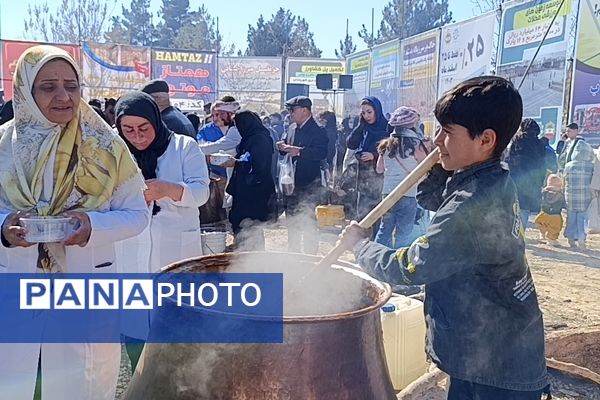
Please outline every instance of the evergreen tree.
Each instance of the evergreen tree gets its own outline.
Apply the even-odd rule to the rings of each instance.
[[[297,17],[296,22],[290,36],[290,44],[289,49],[286,55],[294,57],[321,57],[322,51],[316,47],[314,40],[314,34],[310,30],[308,24],[304,18]]]
[[[122,5],[122,16],[118,16],[112,17],[112,26],[111,30],[105,33],[106,40],[110,42],[142,46],[150,46],[154,44],[156,33],[156,29],[152,21],[153,14],[150,11],[150,0],[132,0],[129,9]]]
[[[353,44],[352,36],[349,35],[349,31],[348,26],[349,22],[347,19],[346,30],[346,34],[344,40],[340,40],[340,48],[335,50],[336,57],[340,58],[344,58],[348,55],[354,53],[356,50],[356,45]]]
[[[448,9],[448,0],[392,0],[384,8],[382,12],[383,17],[376,38],[372,38],[363,25],[359,35],[370,47],[374,44],[382,43],[397,38],[403,39],[444,25],[452,21],[452,13]]]
[[[247,38],[248,46],[246,51],[246,55],[251,56],[286,56],[309,57],[320,57],[321,51],[315,46],[313,34],[309,29],[309,26],[305,19],[295,16],[288,10],[281,8],[273,15],[269,21],[265,21],[264,17],[260,15],[255,27],[249,24]]]
[[[174,47],[175,40],[181,28],[190,20],[189,5],[189,0],[162,0],[163,4],[160,9],[159,14],[163,21],[157,26],[158,34],[158,39],[156,45],[160,47]]]
[[[358,35],[367,45],[367,47],[371,48],[377,43],[377,39],[374,34],[369,33],[365,25],[363,23],[361,29],[358,33]]]
[[[64,43],[78,43],[82,41],[101,41],[108,17],[107,16],[107,0],[62,0],[53,13],[49,8],[47,2],[29,4],[27,9],[28,15],[24,22],[24,36],[35,40],[40,39],[47,42]]]
[[[174,40],[174,46],[179,49],[200,50],[209,50],[216,51],[220,50],[222,38],[220,34],[216,31],[216,25],[215,21],[203,4],[197,11],[190,13],[189,19],[178,31]]]

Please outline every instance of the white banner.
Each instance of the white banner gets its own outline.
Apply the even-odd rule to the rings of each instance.
[[[486,15],[442,28],[438,94],[440,95],[462,81],[469,78],[489,74],[491,70],[492,55],[496,22],[496,13],[491,13]]]

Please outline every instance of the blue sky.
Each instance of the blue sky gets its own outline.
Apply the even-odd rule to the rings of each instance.
[[[203,2],[213,17],[219,16],[220,30],[224,39],[224,44],[235,44],[245,50],[248,24],[254,25],[261,13],[268,19],[280,6],[289,9],[295,14],[305,18],[314,34],[316,44],[323,52],[323,57],[334,57],[334,50],[339,47],[339,42],[345,35],[346,19],[349,19],[349,32],[352,36],[358,50],[366,47],[357,33],[363,23],[370,28],[371,22],[371,8],[375,8],[375,30],[377,30],[383,8],[390,0],[373,0],[369,2],[352,0],[332,0],[328,1],[318,0],[304,0],[296,2],[285,1],[214,0]],[[5,39],[25,39],[23,26],[27,13],[27,5],[42,0],[0,0],[0,38]],[[470,0],[448,0],[455,21],[462,21],[477,14]],[[131,0],[116,0],[112,15],[120,15],[122,3],[129,5]],[[160,0],[152,0],[151,4],[155,15],[163,1]],[[54,10],[61,0],[47,0],[50,9]],[[202,2],[197,0],[190,0],[191,9],[197,9]]]

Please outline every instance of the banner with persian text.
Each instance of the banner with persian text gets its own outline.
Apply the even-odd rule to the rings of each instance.
[[[543,132],[552,145],[556,139],[562,118],[563,99],[567,42],[570,26],[571,0],[562,1],[558,0],[532,0],[530,1],[514,1],[504,5],[500,41],[500,53],[497,74],[511,80],[517,87],[523,82],[519,90],[523,100],[523,118],[535,118]],[[523,77],[546,32],[548,34],[524,80]],[[556,15],[556,19],[551,26],[552,19]]]
[[[425,134],[430,135],[434,134],[435,122],[433,111],[437,97],[438,63],[440,30],[436,29],[401,41],[401,74],[399,104],[414,107],[418,111],[425,126]]]
[[[472,19],[443,27],[441,33],[438,96],[468,78],[489,74],[492,68],[492,57],[494,46],[494,35],[497,17],[495,12]]]
[[[80,48],[75,45],[66,45],[42,43],[13,41],[2,41],[2,48],[0,57],[2,61],[1,76],[1,87],[3,90],[3,97],[5,101],[12,99],[13,93],[13,86],[12,81],[18,59],[25,50],[36,45],[50,45],[58,47],[68,52],[79,65],[80,63]]]
[[[346,60],[346,73],[353,76],[353,88],[344,92],[344,116],[357,115],[359,114],[359,106],[362,98],[369,95],[369,79],[371,64],[371,54],[368,50],[348,56]]]
[[[96,98],[100,99],[107,98],[117,98],[129,91],[139,89],[151,78],[150,63],[150,48],[111,44],[103,44],[84,42],[82,46],[83,88],[83,92],[87,99]]]
[[[384,113],[392,112],[397,108],[399,94],[398,91],[399,84],[400,62],[400,40],[395,40],[377,46],[372,49],[371,68],[370,95],[378,98],[381,102]]]
[[[600,143],[600,20],[600,0],[583,0],[580,5],[579,24],[576,49],[575,62],[572,90],[571,113],[573,120],[579,124],[581,134],[594,143]]]
[[[219,57],[218,62],[218,75],[219,97],[230,95],[237,99],[243,107],[259,113],[264,112],[268,114],[281,111],[282,105],[282,59],[278,57]]]
[[[165,80],[169,84],[171,101],[173,105],[183,110],[192,111],[201,111],[205,103],[213,102],[216,96],[217,66],[216,53],[180,50],[158,49],[152,48],[152,78]]]
[[[313,111],[315,114],[322,111],[341,109],[343,97],[339,96],[340,101],[336,100],[339,94],[334,94],[333,91],[322,91],[316,87],[316,74],[333,74],[333,88],[337,90],[338,80],[339,75],[345,73],[345,61],[336,59],[289,58],[287,62],[286,74],[287,78],[285,82],[290,83],[306,84],[309,85],[309,91],[311,99],[313,103]]]

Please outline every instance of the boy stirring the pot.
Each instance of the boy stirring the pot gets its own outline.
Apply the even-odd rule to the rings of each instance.
[[[543,389],[547,384],[544,350],[543,321],[530,271],[525,256],[525,247],[515,187],[508,173],[500,164],[500,156],[519,127],[522,116],[522,100],[517,90],[504,78],[487,76],[467,80],[445,93],[435,106],[435,116],[443,128],[434,140],[440,151],[441,165],[437,164],[419,186],[418,200],[422,207],[437,211],[425,236],[418,238],[410,247],[394,250],[368,240],[370,233],[354,222],[345,229],[341,236],[342,244],[353,250],[359,264],[374,277],[394,284],[425,285],[425,316],[427,324],[427,352],[434,363],[450,376],[448,400],[484,399],[489,400],[539,400]]]

